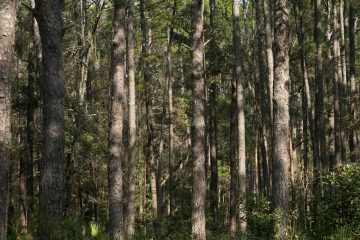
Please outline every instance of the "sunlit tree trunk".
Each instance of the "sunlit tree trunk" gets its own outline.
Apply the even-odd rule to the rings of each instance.
[[[123,216],[123,202],[124,198],[123,193],[123,161],[124,157],[123,132],[124,115],[125,97],[125,53],[126,49],[125,30],[125,21],[126,15],[125,11],[126,5],[124,0],[115,0],[114,4],[113,27],[112,54],[110,75],[111,79],[110,112],[109,146],[109,227],[110,239],[119,240],[124,239]]]
[[[349,69],[350,77],[349,75],[350,81],[350,118],[353,123],[357,115],[356,106],[357,95],[356,78],[356,35],[357,19],[355,16],[355,11],[354,6],[349,5]],[[358,144],[356,134],[357,134],[353,126],[350,131],[349,137],[349,141],[350,157],[351,161],[354,162],[358,161],[357,157],[359,156],[358,149]]]
[[[234,46],[235,62],[234,69],[236,82],[237,110],[237,142],[238,154],[239,196],[238,196],[241,202],[240,207],[240,228],[243,233],[246,229],[246,219],[244,203],[245,203],[246,185],[247,185],[246,178],[246,156],[245,133],[245,119],[244,108],[245,102],[244,93],[243,78],[241,77],[242,71],[241,43],[240,30],[239,4],[238,0],[233,0],[233,38]]]
[[[128,159],[127,192],[127,208],[125,218],[126,226],[126,230],[127,236],[131,238],[135,232],[135,228],[134,224],[135,220],[135,193],[136,151],[136,101],[135,78],[135,70],[134,47],[134,28],[133,24],[134,18],[134,0],[129,0],[128,3],[127,33],[127,66],[128,76],[129,86],[128,84],[129,104],[129,144],[128,151],[129,155]]]
[[[344,163],[346,162],[347,154],[346,138],[347,134],[343,129],[344,123],[344,117],[348,116],[347,107],[347,92],[348,94],[347,85],[347,63],[346,59],[347,55],[346,47],[345,30],[345,22],[346,20],[344,14],[345,14],[344,1],[346,0],[339,0],[339,22],[340,26],[339,27],[339,55],[340,57],[339,62],[340,66],[339,66],[341,73],[341,79],[339,83],[339,95],[340,117],[340,150],[341,162]]]
[[[340,165],[341,161],[341,133],[340,126],[341,118],[340,120],[341,115],[340,110],[341,112],[340,105],[340,92],[342,77],[342,75],[340,49],[338,18],[337,0],[332,0],[332,24],[333,34],[332,38],[333,40],[332,44],[333,66],[333,100],[332,105],[333,103],[334,119],[334,158],[332,162],[330,162],[330,169],[334,170]]]
[[[173,120],[173,91],[172,68],[172,56],[171,52],[172,44],[172,36],[173,28],[170,22],[167,27],[167,44],[166,63],[167,67],[166,71],[166,75],[168,87],[167,86],[168,106],[169,121],[168,124],[168,141],[169,153],[168,160],[169,182],[168,186],[169,190],[169,198],[170,214],[172,217],[175,213],[176,204],[175,205],[174,172],[174,147],[173,138],[174,132],[173,134],[174,129]],[[176,6],[177,2],[175,0],[173,4],[173,8],[172,17],[174,17],[176,12]],[[168,0],[168,12],[170,16],[170,0]]]
[[[193,172],[192,206],[192,215],[191,220],[193,237],[198,240],[206,240],[205,219],[205,198],[206,190],[205,167],[205,146],[206,142],[205,127],[205,94],[204,63],[204,53],[203,30],[203,20],[204,4],[203,0],[192,0],[192,44],[191,48],[192,64],[192,74],[193,88],[192,92],[193,96],[192,111],[192,150]]]
[[[273,137],[273,173],[272,171],[273,189],[272,195],[274,209],[279,211],[280,217],[279,229],[280,239],[284,240],[288,239],[286,232],[286,229],[288,225],[288,205],[289,193],[288,189],[289,173],[289,163],[290,159],[289,144],[290,128],[289,123],[290,119],[289,114],[289,44],[290,30],[289,19],[288,0],[275,0],[275,18],[274,59],[274,114]]]

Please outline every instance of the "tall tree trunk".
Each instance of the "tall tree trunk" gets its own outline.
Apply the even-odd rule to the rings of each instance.
[[[272,13],[269,0],[263,0],[263,6],[265,30],[265,35],[266,55],[267,67],[268,81],[268,85],[270,112],[270,123],[272,123],[273,119],[273,89],[274,73],[273,71],[274,67],[273,46],[273,38]]]
[[[241,52],[240,23],[239,8],[239,4],[238,0],[233,0],[233,36],[235,60],[235,66],[234,64],[235,72],[236,85],[237,103],[237,127],[238,131],[237,142],[238,154],[239,188],[239,198],[241,202],[240,207],[240,230],[245,233],[246,227],[246,220],[245,209],[244,202],[245,204],[246,186],[246,155],[245,134],[245,130],[244,97],[244,93],[243,80],[241,76],[242,72],[242,61]]]
[[[331,163],[330,169],[334,170],[338,167],[341,162],[341,133],[340,124],[341,118],[340,110],[341,112],[340,105],[340,91],[342,78],[341,59],[340,52],[339,29],[338,29],[337,0],[332,0],[332,13],[333,43],[332,47],[333,61],[333,100],[334,122],[334,157],[335,157]]]
[[[166,76],[163,85],[163,92],[162,101],[163,99],[162,106],[162,112],[161,123],[160,132],[159,155],[158,165],[157,174],[158,181],[157,182],[157,186],[159,198],[158,201],[160,204],[159,209],[162,213],[164,205],[163,207],[162,205],[163,201],[163,191],[161,185],[161,179],[163,168],[163,160],[164,144],[166,140],[165,137],[165,123],[167,112],[168,83],[168,79]],[[170,209],[170,201],[168,201],[168,205],[167,207],[169,211]],[[169,189],[168,193],[171,190]]]
[[[16,5],[15,1],[9,0],[2,0],[0,3],[0,30],[1,34],[0,41],[0,104],[0,122],[2,127],[0,129],[0,240],[7,240],[8,209],[9,178],[10,158],[10,152],[11,132],[10,128],[11,120],[11,106],[10,83],[12,75],[13,61],[13,57],[15,37],[16,9]]]
[[[340,140],[341,162],[345,163],[347,158],[346,153],[346,134],[342,126],[344,126],[344,118],[348,114],[346,109],[347,103],[346,98],[347,100],[347,64],[346,59],[347,53],[346,49],[345,30],[345,21],[346,21],[344,16],[345,12],[344,5],[344,0],[340,0],[339,7],[339,12],[340,34],[339,48],[339,52],[340,60],[339,58],[340,66],[339,66],[341,73],[341,80],[339,83],[339,94],[340,116]]]
[[[125,81],[125,52],[126,48],[125,31],[125,21],[126,15],[125,11],[126,5],[125,1],[121,0],[114,0],[113,37],[113,44],[111,66],[111,75],[110,118],[109,141],[109,225],[110,239],[118,240],[124,239],[123,224],[123,160],[125,152],[124,153],[123,138],[123,127],[125,99],[125,91],[124,87]]]
[[[210,153],[210,206],[214,223],[214,227],[216,228],[218,224],[218,179],[217,156],[217,133],[218,129],[217,116],[217,82],[216,78],[212,80],[210,85],[209,104],[210,102],[209,111],[209,125],[208,127],[209,131]],[[210,8],[210,25],[212,33],[214,35],[215,27],[215,14],[216,5],[215,0],[209,0]]]
[[[41,37],[43,60],[42,64],[43,84],[43,150],[42,161],[40,167],[40,206],[45,222],[40,228],[40,239],[56,239],[55,235],[59,227],[63,215],[64,197],[63,189],[64,177],[64,101],[65,94],[62,64],[62,43],[63,29],[61,9],[61,1],[35,0],[36,6],[35,10]]]
[[[279,211],[280,217],[280,239],[283,240],[287,239],[286,229],[288,224],[288,203],[289,193],[288,189],[289,169],[290,154],[289,149],[289,138],[290,134],[289,129],[289,73],[289,37],[290,33],[288,2],[287,0],[275,0],[275,18],[274,59],[275,64],[274,73],[274,103],[273,148],[273,171],[272,175],[273,183],[273,206],[275,210]]]
[[[19,114],[19,137],[18,143],[19,149],[18,153],[19,157],[19,193],[19,201],[18,205],[19,213],[19,220],[21,229],[21,233],[25,234],[27,233],[28,221],[28,210],[27,199],[26,178],[27,162],[29,158],[27,150],[24,146],[25,146],[26,138],[25,129],[24,124],[25,126],[25,120],[23,115],[20,111]]]
[[[140,7],[142,39],[142,66],[144,82],[146,90],[145,100],[146,120],[147,135],[146,154],[146,160],[149,165],[148,169],[149,169],[152,204],[152,212],[155,223],[157,222],[158,214],[158,193],[157,189],[158,183],[157,172],[157,168],[154,156],[154,123],[152,107],[152,97],[151,76],[149,71],[150,63],[146,56],[150,53],[150,44],[151,30],[148,25],[145,15],[145,5],[144,0],[140,0]]]
[[[357,19],[355,16],[355,9],[351,4],[349,7],[349,71],[350,77],[349,75],[350,81],[350,118],[353,123],[357,115],[356,106],[356,97],[357,93],[356,80],[356,68],[355,70],[356,62],[356,31]],[[350,157],[352,163],[358,161],[357,156],[359,156],[358,151],[358,144],[354,127],[352,127],[350,131],[349,137],[349,141]]]
[[[211,107],[209,126],[210,150],[210,163],[211,167],[210,184],[210,193],[211,199],[210,206],[212,213],[214,221],[215,227],[217,226],[218,222],[218,178],[217,155],[217,147],[218,137],[217,130],[218,132],[217,113],[216,115],[217,109],[217,90],[216,83],[210,85],[210,100],[209,100]]]
[[[270,171],[269,170],[271,166],[268,166],[271,164],[269,155],[268,151],[271,138],[270,139],[273,119],[273,115],[274,109],[273,105],[274,81],[274,66],[273,43],[273,25],[272,23],[273,13],[271,9],[270,2],[269,0],[263,0],[263,7],[265,31],[266,64],[267,68],[267,86],[269,106],[269,110],[267,111],[263,108],[266,104],[266,89],[265,91],[266,84],[260,82],[260,90],[262,94],[261,101],[261,111],[262,119],[261,134],[262,136],[260,140],[261,144],[262,160],[264,180],[264,195],[269,198],[270,197],[271,187]]]
[[[127,207],[125,220],[126,224],[126,230],[128,237],[132,237],[135,232],[135,228],[134,224],[135,220],[135,192],[136,152],[136,107],[135,72],[134,47],[134,28],[133,24],[134,14],[134,0],[129,0],[128,3],[127,36],[127,63],[129,86],[129,128],[129,142],[128,173],[128,177],[127,184],[128,189],[127,194]]]
[[[193,30],[191,51],[192,59],[192,78],[193,82],[192,125],[193,126],[192,133],[193,138],[192,143],[193,176],[192,208],[192,216],[191,220],[193,237],[198,240],[206,240],[205,219],[205,198],[206,190],[205,167],[205,146],[206,142],[205,127],[205,94],[204,63],[204,53],[203,30],[203,20],[204,4],[203,0],[192,0],[192,28]]]
[[[167,86],[168,100],[168,112],[169,116],[168,129],[168,133],[169,161],[168,165],[169,177],[169,197],[170,215],[174,216],[175,212],[175,205],[174,172],[173,167],[174,169],[174,157],[173,130],[174,126],[173,125],[173,120],[172,116],[173,112],[173,104],[172,81],[172,57],[171,53],[172,39],[172,33],[173,29],[171,25],[172,24],[168,24],[167,29],[167,43],[166,64],[167,68],[166,71],[166,75],[168,87]],[[175,17],[176,5],[176,0],[174,2],[172,15],[173,19]],[[168,0],[167,6],[169,15],[170,15],[170,0]]]
[[[230,139],[230,151],[229,155],[230,163],[230,195],[229,218],[229,225],[232,239],[234,239],[236,234],[238,225],[237,224],[237,214],[236,216],[238,201],[238,164],[237,160],[236,137],[236,122],[237,118],[236,113],[237,115],[236,106],[236,79],[232,77],[231,84],[231,105],[230,128],[230,133],[229,131]]]
[[[321,178],[322,168],[324,168],[327,160],[326,153],[325,125],[324,118],[324,85],[323,80],[322,57],[322,49],[321,38],[322,34],[321,19],[321,0],[315,0],[314,3],[314,38],[316,46],[316,56],[315,63],[316,61],[315,74],[315,96],[314,131],[314,139],[312,143],[313,155],[313,176],[314,180],[313,185],[313,193],[316,193],[321,186]],[[313,206],[312,212],[315,219],[317,219],[317,204],[315,199]],[[306,197],[305,200],[306,203]]]

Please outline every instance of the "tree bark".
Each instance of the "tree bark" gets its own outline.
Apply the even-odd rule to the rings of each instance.
[[[125,21],[126,15],[125,11],[126,5],[125,1],[121,0],[115,0],[114,5],[113,32],[111,70],[111,75],[110,118],[109,141],[109,225],[110,239],[119,240],[124,239],[123,222],[123,166],[122,166],[125,153],[124,151],[123,138],[124,108],[126,99],[124,86],[125,82],[125,52],[126,48],[125,31]]]
[[[136,100],[135,77],[135,72],[134,49],[134,28],[133,24],[134,14],[134,0],[129,0],[128,3],[127,33],[127,63],[129,86],[129,142],[128,173],[128,181],[127,202],[127,207],[125,219],[127,236],[131,238],[135,232],[135,228],[134,224],[135,220],[135,192],[136,152]]]
[[[280,217],[280,223],[279,227],[280,239],[284,240],[288,238],[286,233],[286,229],[288,224],[288,203],[289,193],[288,189],[289,171],[289,163],[290,159],[289,144],[290,129],[289,124],[290,117],[289,116],[289,40],[290,32],[288,2],[287,0],[275,0],[275,25],[274,52],[274,61],[275,65],[274,72],[274,114],[273,137],[273,170],[272,174],[273,184],[273,206],[275,210],[279,211]]]
[[[357,113],[356,108],[357,93],[356,80],[356,68],[355,70],[356,64],[356,30],[357,20],[355,16],[355,9],[351,4],[349,7],[349,71],[350,77],[349,75],[350,81],[350,118],[352,123],[355,121]],[[357,144],[358,145],[355,128],[353,126],[350,131],[349,138],[349,142],[350,158],[352,163],[358,161],[357,156],[359,157]]]
[[[205,96],[204,61],[204,53],[203,30],[203,20],[204,4],[203,0],[192,0],[192,44],[191,48],[192,64],[193,95],[192,110],[192,137],[193,135],[192,146],[193,174],[192,205],[192,215],[191,219],[192,227],[192,234],[195,239],[200,240],[206,240],[205,219],[205,197],[206,191],[205,168],[205,146],[206,142],[205,127]]]
[[[168,129],[168,136],[169,158],[168,168],[169,174],[169,196],[170,214],[172,217],[175,213],[175,204],[174,173],[174,155],[173,132],[174,130],[172,114],[173,116],[173,95],[172,90],[173,92],[172,81],[172,56],[171,52],[172,42],[172,35],[173,29],[171,23],[167,27],[167,44],[166,63],[167,67],[166,71],[166,75],[168,87],[167,86],[168,100],[168,112],[169,116]],[[176,0],[174,2],[172,16],[174,19],[176,10]],[[168,12],[170,16],[170,0],[168,0]]]
[[[334,123],[334,158],[332,162],[330,162],[330,169],[334,170],[340,165],[341,161],[341,137],[340,124],[341,118],[340,110],[341,112],[340,105],[340,91],[342,78],[341,59],[340,52],[339,29],[338,29],[337,0],[332,0],[332,13],[333,43],[332,47],[333,61],[333,99]]]
[[[236,79],[232,77],[231,86],[231,105],[230,128],[230,133],[229,131],[230,139],[230,151],[229,155],[230,167],[230,194],[229,217],[229,223],[230,231],[232,239],[235,238],[238,226],[237,215],[236,216],[238,201],[238,164],[237,160],[236,137],[236,122],[237,118],[236,113],[237,115],[236,106]]]
[[[218,140],[217,138],[218,132],[217,134],[218,129],[217,112],[217,91],[218,91],[216,78],[212,80],[210,85],[209,104],[210,102],[209,111],[209,132],[210,154],[210,207],[212,214],[214,226],[216,229],[218,225],[218,179],[217,156],[217,144]],[[214,35],[215,27],[215,14],[216,5],[215,0],[209,0],[210,8],[210,25],[212,33]]]
[[[340,30],[339,39],[340,37],[339,46],[339,52],[340,60],[339,58],[340,65],[340,69],[341,73],[339,73],[341,76],[341,80],[339,83],[339,94],[340,116],[340,149],[341,163],[345,163],[347,159],[346,149],[347,151],[346,142],[346,134],[342,126],[344,126],[344,118],[348,115],[347,108],[347,92],[348,94],[347,87],[347,63],[346,59],[347,55],[346,47],[345,32],[345,23],[344,10],[345,12],[344,5],[344,0],[340,0],[339,7],[339,16]]]
[[[44,146],[40,169],[41,174],[40,181],[40,206],[45,222],[40,228],[40,239],[56,239],[56,234],[63,216],[64,198],[63,186],[64,182],[64,100],[65,94],[62,63],[62,43],[63,29],[61,7],[61,1],[35,0],[36,6],[35,10],[40,32],[43,58],[42,66],[43,92],[43,148]]]
[[[243,80],[241,76],[242,72],[242,62],[240,41],[241,41],[240,35],[241,35],[240,27],[239,4],[238,0],[233,0],[233,36],[235,60],[235,66],[234,64],[235,72],[236,85],[237,105],[237,142],[238,154],[239,188],[239,199],[241,203],[240,206],[240,230],[245,233],[246,227],[246,217],[244,203],[245,203],[246,187],[246,156],[245,133],[245,128],[244,99],[244,93]]]
[[[0,30],[1,34],[0,39],[0,102],[0,121],[1,125],[0,132],[0,240],[7,240],[8,209],[9,178],[10,158],[10,154],[11,132],[10,128],[11,122],[11,99],[10,82],[12,77],[13,59],[15,36],[16,12],[16,5],[15,1],[9,0],[2,0],[0,3]]]
[[[273,71],[274,67],[273,46],[273,35],[272,16],[272,12],[270,6],[270,1],[268,0],[264,0],[263,4],[264,10],[263,8],[264,16],[265,34],[266,56],[267,65],[268,83],[268,87],[270,111],[270,126],[273,120],[273,89],[274,73]]]

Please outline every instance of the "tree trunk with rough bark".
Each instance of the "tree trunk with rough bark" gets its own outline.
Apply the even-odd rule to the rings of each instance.
[[[233,0],[233,39],[234,45],[235,63],[234,68],[236,83],[236,94],[237,102],[236,106],[237,116],[237,135],[238,163],[239,189],[240,211],[239,210],[240,220],[239,224],[241,232],[245,232],[246,228],[246,221],[245,206],[244,206],[246,194],[246,156],[245,133],[245,120],[244,107],[245,103],[243,78],[241,76],[242,72],[242,68],[241,43],[241,38],[239,8],[239,4],[238,0]]]
[[[193,88],[192,92],[193,96],[192,109],[192,150],[193,172],[192,204],[192,215],[191,220],[193,237],[198,240],[206,240],[205,217],[205,198],[206,190],[205,167],[205,146],[206,142],[205,127],[205,94],[204,63],[203,21],[204,4],[203,0],[192,0],[192,44],[191,48],[192,64],[192,74]]]
[[[123,189],[123,161],[125,153],[124,149],[123,140],[124,107],[126,103],[125,90],[125,53],[126,49],[125,28],[125,23],[126,15],[125,11],[126,5],[125,1],[121,0],[114,0],[113,31],[111,68],[110,72],[111,82],[110,111],[109,147],[109,227],[110,239],[119,240],[124,239],[123,212],[123,202],[124,198]]]
[[[289,46],[290,30],[289,19],[288,0],[275,0],[275,25],[274,52],[274,114],[273,137],[273,170],[272,174],[273,186],[273,208],[280,213],[279,233],[281,240],[289,239],[286,233],[286,229],[288,225],[288,212],[289,208],[288,204],[289,194],[288,188],[289,174],[289,163],[290,159],[289,144],[290,128],[289,123],[290,119],[289,114]]]
[[[174,152],[173,133],[174,129],[173,120],[173,99],[172,66],[172,56],[171,52],[172,42],[172,35],[173,29],[171,24],[168,24],[167,29],[167,41],[166,64],[167,68],[166,71],[166,75],[168,87],[167,86],[168,106],[168,139],[169,157],[168,161],[169,181],[169,197],[170,215],[173,216],[175,215],[175,210],[176,206],[175,204],[174,173]],[[176,0],[175,0],[173,6],[172,17],[175,18],[176,6]],[[168,0],[168,13],[170,16],[170,0]]]
[[[340,95],[340,91],[342,79],[342,71],[341,64],[339,32],[338,17],[337,0],[332,0],[332,24],[333,34],[332,38],[333,40],[332,44],[333,66],[333,100],[332,105],[333,103],[334,119],[334,158],[332,162],[330,162],[330,170],[334,170],[340,165],[341,161],[341,132],[340,128],[341,118],[340,120],[341,115],[340,110],[341,112]]]
[[[39,203],[42,210],[42,215],[45,223],[40,226],[40,239],[56,239],[56,235],[63,217],[64,203],[64,191],[63,187],[64,181],[64,147],[65,143],[64,136],[64,98],[65,94],[62,61],[62,44],[63,30],[61,1],[35,0],[36,6],[35,10],[40,32],[43,58],[42,64],[43,96],[43,153],[40,168],[40,199]]]
[[[129,144],[128,151],[129,155],[128,159],[127,196],[127,205],[125,219],[127,236],[131,238],[135,233],[135,189],[136,155],[136,100],[135,77],[135,71],[134,48],[134,28],[133,24],[134,14],[134,0],[129,0],[128,3],[127,33],[127,66],[129,86],[129,113]]]
[[[217,144],[218,140],[217,137],[218,133],[217,106],[217,94],[218,90],[217,83],[217,77],[214,77],[210,83],[209,104],[210,102],[209,111],[209,127],[208,125],[209,132],[210,154],[210,208],[211,210],[215,229],[218,225],[218,179],[217,156]],[[215,14],[216,4],[215,0],[209,0],[210,8],[210,27],[213,34],[215,30]]]
[[[270,126],[273,120],[273,89],[274,73],[273,71],[274,67],[273,46],[273,39],[272,12],[270,6],[270,1],[268,0],[263,0],[264,26],[265,24],[265,34],[266,56],[267,66],[268,82],[268,86],[270,113]]]
[[[350,83],[350,118],[353,123],[356,118],[357,113],[356,108],[357,91],[356,82],[356,36],[357,19],[355,16],[355,11],[354,7],[350,5],[349,8],[349,71],[350,77],[349,75]],[[356,134],[357,134],[354,128],[351,129],[349,136],[349,140],[350,158],[351,162],[360,161],[356,158],[359,156],[358,149],[358,144]]]
[[[237,117],[236,104],[236,79],[232,77],[231,84],[231,107],[230,126],[230,130],[229,134],[230,138],[230,151],[229,155],[230,167],[230,197],[229,202],[230,200],[229,211],[229,226],[232,239],[235,238],[238,226],[237,216],[236,211],[237,213],[238,195],[238,164],[237,160],[236,137],[236,121]]]
[[[0,102],[0,177],[0,240],[7,240],[8,211],[9,187],[10,152],[11,134],[10,126],[11,114],[11,99],[10,84],[12,76],[13,60],[15,37],[16,11],[16,5],[15,1],[9,0],[2,0],[0,3],[0,30],[1,34],[0,39]]]

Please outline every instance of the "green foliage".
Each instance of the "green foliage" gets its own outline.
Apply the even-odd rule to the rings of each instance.
[[[258,196],[248,197],[247,204],[247,210],[248,232],[249,234],[248,239],[262,239],[267,240],[274,239],[275,235],[276,219],[276,215],[272,211],[270,206],[270,202],[266,199],[262,197]]]
[[[338,170],[329,174],[324,180],[324,184],[326,190],[319,207],[320,215],[324,222],[323,226],[326,226],[326,229],[320,229],[321,233],[325,235],[329,235],[333,233],[337,236],[344,233],[351,231],[353,235],[360,232],[360,165],[349,164],[341,166]],[[339,239],[338,237],[333,239]]]
[[[326,238],[326,240],[352,240],[352,234],[350,229],[346,227],[340,227],[340,228],[336,230],[334,234],[333,234],[329,237]]]

